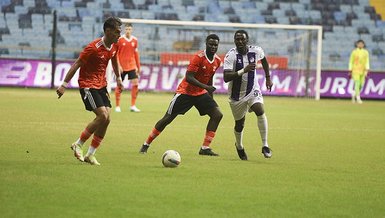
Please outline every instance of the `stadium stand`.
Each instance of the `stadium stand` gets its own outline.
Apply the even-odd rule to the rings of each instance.
[[[179,1],[161,0],[0,0],[2,16],[0,16],[0,57],[43,58],[49,58],[50,52],[52,30],[53,10],[58,10],[58,33],[57,37],[58,49],[57,57],[61,59],[71,59],[76,58],[81,47],[101,34],[103,19],[111,15],[128,18],[197,21],[287,24],[310,25],[322,25],[324,30],[323,53],[322,65],[323,69],[346,69],[350,52],[353,48],[353,42],[359,39],[364,39],[371,54],[371,69],[376,70],[385,70],[385,62],[385,4],[384,0],[240,0],[209,1],[201,0],[183,0]],[[201,40],[192,34],[181,40],[176,37],[174,42],[166,43],[157,49],[180,51],[187,51],[199,48]],[[147,30],[143,32],[134,33],[141,39],[142,50],[151,51],[151,40],[158,40],[162,34],[156,30]],[[274,36],[273,40],[280,40],[281,35],[278,31]],[[293,48],[287,47],[287,54]],[[155,61],[150,58],[146,61]]]

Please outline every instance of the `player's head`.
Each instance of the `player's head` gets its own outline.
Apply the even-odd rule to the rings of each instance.
[[[106,38],[111,42],[116,43],[118,40],[120,36],[121,28],[122,23],[120,19],[116,17],[110,17],[106,19],[103,26],[104,33]]]
[[[237,48],[238,52],[242,52],[246,51],[248,42],[249,39],[248,34],[245,30],[237,30],[234,35],[234,42]]]
[[[206,52],[210,53],[211,54],[215,54],[217,52],[220,39],[219,38],[216,34],[211,34],[206,37]]]
[[[126,23],[125,26],[125,33],[126,37],[130,37],[133,30],[133,25],[130,23]]]
[[[365,47],[365,42],[361,39],[359,40],[355,43],[356,47],[361,49]]]

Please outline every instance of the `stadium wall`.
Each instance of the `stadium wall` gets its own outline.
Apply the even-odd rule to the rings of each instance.
[[[0,86],[31,87],[49,88],[51,85],[51,62],[46,60],[0,59]],[[160,91],[173,92],[184,75],[186,68],[185,66],[174,66],[158,64],[154,65],[148,65],[144,64],[141,68],[140,90],[149,91]],[[284,69],[276,69],[272,71],[272,79],[274,84],[274,89],[271,93],[266,91],[264,85],[262,89],[265,95],[282,96],[298,96],[300,97],[305,95],[305,76],[298,72]],[[336,71],[324,70],[321,74],[321,97],[345,98],[349,98],[354,86],[353,81],[348,78],[347,71]],[[364,87],[362,95],[363,98],[378,99],[385,99],[385,72],[371,72]],[[72,61],[59,61],[56,66],[54,86],[59,86],[62,82],[67,72],[72,65]],[[217,73],[213,83],[217,88],[217,93],[227,93],[227,84],[223,82],[222,73]],[[77,77],[78,73],[70,82],[69,87],[74,88],[78,88]],[[264,83],[264,77],[262,71],[259,78],[260,85]],[[314,84],[315,78],[310,78],[310,81]],[[113,82],[111,86],[114,88],[116,84]],[[314,88],[308,91],[313,92]],[[127,86],[129,81],[125,81]],[[219,72],[223,71],[219,68]]]

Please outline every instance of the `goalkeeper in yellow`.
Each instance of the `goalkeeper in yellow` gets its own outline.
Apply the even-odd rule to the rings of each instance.
[[[368,73],[369,67],[369,53],[365,48],[365,42],[362,40],[358,40],[356,43],[356,47],[352,52],[350,56],[349,67],[349,74],[354,81],[354,91],[352,94],[352,101],[354,104],[357,100],[357,103],[361,104],[362,102],[360,95],[360,93],[364,85],[365,79]]]

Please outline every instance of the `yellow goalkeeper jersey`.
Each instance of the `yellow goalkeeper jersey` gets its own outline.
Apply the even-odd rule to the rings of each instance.
[[[369,52],[365,49],[364,48],[362,49],[357,48],[353,50],[350,57],[349,66],[349,70],[352,71],[352,74],[360,75],[365,74],[366,71],[370,69],[369,60]]]

